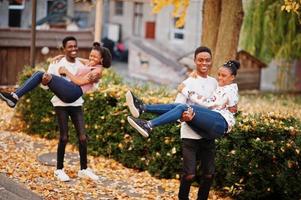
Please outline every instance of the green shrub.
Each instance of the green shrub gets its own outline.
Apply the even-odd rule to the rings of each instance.
[[[237,118],[237,123],[232,132],[224,138],[217,140],[217,150],[215,186],[223,189],[238,199],[265,199],[269,198],[294,199],[300,199],[301,189],[298,185],[301,181],[300,158],[301,139],[300,132],[300,120],[273,115],[262,115],[246,116],[240,114]],[[126,166],[140,170],[146,170],[157,177],[168,178],[179,177],[181,170],[181,154],[179,132],[179,125],[171,124],[156,128],[148,139],[143,138],[127,124],[126,118],[129,114],[125,104],[125,93],[129,89],[113,71],[106,70],[98,91],[84,95],[84,106],[86,129],[89,139],[88,152],[93,155],[101,155],[115,159]],[[57,125],[50,99],[52,95],[49,91],[38,88],[23,97],[18,105],[18,109],[27,125],[27,133],[35,133],[48,138],[58,137]],[[130,88],[146,102],[155,103],[165,103],[173,101],[175,94],[162,89],[152,89],[148,87]],[[32,69],[26,68],[20,76],[21,83],[33,73]],[[75,131],[70,129],[70,141],[76,145]],[[153,118],[153,114],[143,114],[142,118]]]
[[[216,162],[217,170],[216,184],[219,186],[225,186],[226,189],[239,199],[299,199],[301,194],[301,188],[297,185],[301,180],[301,173],[300,166],[301,162],[300,151],[301,145],[300,122],[293,118],[284,118],[280,116],[270,115],[258,115],[256,116],[242,116],[238,117],[236,126],[232,133],[217,142],[218,152]]]

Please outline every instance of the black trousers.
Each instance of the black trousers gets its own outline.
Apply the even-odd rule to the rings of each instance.
[[[60,135],[57,151],[57,169],[63,169],[64,165],[64,162],[65,148],[68,141],[68,130],[69,132],[68,124],[69,116],[75,128],[77,135],[79,146],[80,163],[81,169],[86,169],[87,167],[87,139],[85,131],[84,122],[84,118],[83,111],[81,106],[71,106],[63,107],[57,106],[59,107],[55,107],[55,110],[58,122]]]
[[[179,194],[178,193],[179,200],[189,200],[189,193],[191,185],[194,180],[198,180],[199,186],[198,196],[197,200],[207,200],[209,194],[210,188],[212,184],[215,170],[215,143],[214,139],[210,140],[211,139],[202,139],[197,140],[193,139],[182,139],[183,168],[183,172],[180,183]],[[197,178],[196,172],[199,165],[201,172],[201,176]]]

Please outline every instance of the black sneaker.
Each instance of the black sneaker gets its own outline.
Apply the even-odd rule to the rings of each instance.
[[[132,115],[136,118],[138,118],[143,111],[143,102],[139,99],[133,95],[131,91],[128,91],[126,94],[126,102],[129,109]]]
[[[151,128],[146,120],[134,118],[135,117],[128,116],[127,119],[130,125],[134,128],[144,137],[149,137],[149,135],[152,130],[152,128]]]
[[[16,106],[17,100],[18,99],[16,99],[12,96],[13,95],[8,93],[2,92],[0,92],[0,99],[1,99],[6,102],[6,103],[9,107],[14,108]]]

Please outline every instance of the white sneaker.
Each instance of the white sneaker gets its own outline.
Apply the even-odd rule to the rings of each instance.
[[[58,169],[54,171],[54,176],[60,181],[66,182],[71,180],[70,179],[69,176],[65,173],[63,169]]]
[[[91,169],[89,168],[81,170],[78,171],[78,177],[83,178],[89,178],[95,181],[99,180],[99,177],[93,173]]]

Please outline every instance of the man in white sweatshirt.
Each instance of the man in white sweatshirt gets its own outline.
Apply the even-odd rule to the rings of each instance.
[[[190,187],[193,181],[197,179],[196,172],[198,164],[201,164],[201,169],[202,175],[199,182],[198,200],[203,200],[207,199],[213,180],[215,169],[215,141],[203,138],[193,130],[184,122],[181,123],[181,131],[183,162],[183,170],[178,194],[179,200],[189,200],[189,195]],[[183,84],[195,92],[205,97],[209,97],[213,93],[217,86],[217,80],[208,75],[212,62],[212,57],[211,50],[206,47],[199,47],[195,50],[194,59],[197,68],[190,77],[183,82]],[[175,101],[177,103],[183,103],[192,104],[192,102],[179,92]],[[184,112],[182,116],[182,121],[190,121],[193,117],[193,110]]]
[[[64,171],[64,162],[65,148],[68,141],[68,122],[70,117],[75,128],[77,136],[79,143],[80,165],[80,169],[78,172],[78,177],[89,178],[93,180],[98,180],[99,177],[92,172],[87,166],[87,137],[85,131],[83,110],[82,109],[83,101],[82,97],[81,97],[72,103],[66,103],[60,100],[57,96],[52,96],[51,103],[53,104],[55,111],[57,117],[60,135],[57,152],[57,169],[53,172],[56,178],[61,181],[69,181],[70,179],[68,175]],[[65,55],[62,59],[55,63],[49,64],[48,72],[55,75],[60,76],[58,71],[59,67],[63,66],[64,67],[73,74],[77,74],[76,73],[79,67],[84,66],[77,58],[78,49],[77,42],[76,38],[69,36],[64,38],[62,42],[64,50]],[[65,78],[70,81],[66,76]]]

